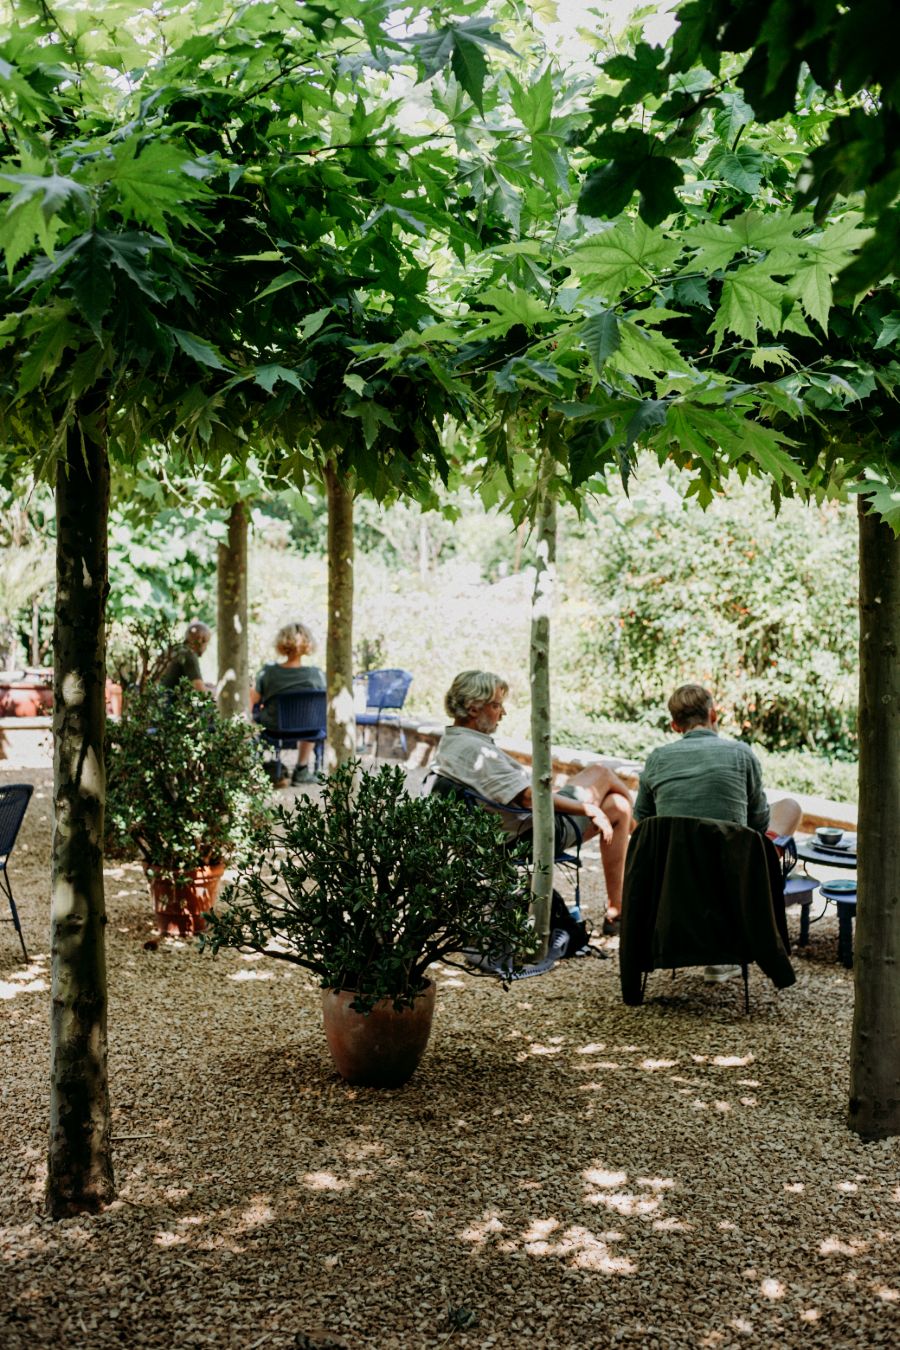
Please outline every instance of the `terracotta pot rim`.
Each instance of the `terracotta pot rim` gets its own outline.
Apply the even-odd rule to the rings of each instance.
[[[344,994],[356,996],[359,991],[354,987],[321,986],[323,995],[332,994]],[[430,988],[435,988],[435,980],[425,978],[419,990],[415,993],[414,998],[418,998],[428,994]],[[398,995],[394,994],[386,994],[376,1001],[380,1003],[388,1001],[393,1002]]]
[[[174,880],[175,876],[190,879],[205,875],[220,875],[225,871],[227,864],[223,862],[200,864],[191,868],[186,868],[176,871],[145,860],[141,865],[149,880],[162,880],[169,884],[183,884]],[[155,874],[151,877],[151,872]]]

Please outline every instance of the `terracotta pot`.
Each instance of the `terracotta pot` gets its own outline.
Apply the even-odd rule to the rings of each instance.
[[[392,999],[379,1000],[367,1015],[350,1008],[356,994],[352,991],[324,990],[322,998],[324,1025],[329,1048],[334,1064],[342,1078],[354,1085],[388,1088],[401,1086],[409,1080],[424,1054],[430,1033],[435,1003],[435,984],[427,980],[424,990],[411,1007],[398,1012],[394,1008]]]
[[[42,715],[53,708],[53,689],[26,680],[0,684],[0,716],[15,717],[33,717]]]
[[[157,926],[161,934],[185,937],[201,932],[206,926],[201,914],[213,908],[225,868],[223,863],[185,871],[187,880],[177,883],[157,877],[147,877],[156,913]]]

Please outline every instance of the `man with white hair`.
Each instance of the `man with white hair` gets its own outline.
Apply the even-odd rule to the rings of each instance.
[[[532,801],[531,772],[496,746],[492,736],[505,713],[504,701],[509,689],[506,681],[492,672],[466,669],[455,677],[445,697],[445,709],[454,722],[445,731],[437,750],[434,766],[436,773],[501,804],[531,809]],[[553,794],[557,851],[598,836],[607,892],[607,910],[602,926],[605,935],[618,933],[626,848],[632,825],[631,798],[626,784],[611,770],[596,763],[583,768]],[[533,829],[531,815],[500,817],[508,832],[520,835]]]
[[[163,688],[173,690],[182,679],[187,678],[195,689],[201,692],[209,692],[202,676],[199,659],[205,651],[211,639],[211,630],[206,624],[198,620],[192,620],[187,627],[183,642],[175,650],[159,681]]]

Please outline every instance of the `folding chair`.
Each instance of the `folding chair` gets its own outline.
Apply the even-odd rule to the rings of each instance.
[[[262,729],[262,739],[275,747],[276,779],[282,775],[281,750],[286,746],[292,746],[299,742],[314,742],[315,767],[317,772],[321,771],[326,738],[327,694],[323,689],[276,694],[266,702],[276,706],[277,724],[274,729]]]
[[[357,713],[355,720],[358,726],[375,726],[375,757],[378,758],[380,728],[383,722],[398,726],[402,750],[406,752],[406,739],[400,721],[400,713],[413,677],[411,672],[397,668],[370,671],[355,678],[355,683],[365,684],[366,711]]]
[[[508,805],[483,796],[469,787],[435,773],[431,777],[430,787],[426,789],[439,795],[455,796],[473,805],[477,805],[501,815],[519,818],[533,814],[528,808]],[[555,849],[553,864],[572,871],[574,875],[574,903],[571,909],[574,918],[581,918],[580,895],[581,843],[580,838],[574,849]],[[520,842],[516,836],[510,835],[510,844],[521,856],[523,866],[529,865],[531,860],[530,847],[527,858],[521,846],[527,841],[530,846],[531,832]]]
[[[796,979],[788,956],[789,940],[784,914],[782,863],[771,840],[746,826],[694,817],[651,817],[640,822],[630,841],[626,858],[619,956],[619,968],[623,1002],[634,1007],[642,1004],[648,975],[653,970],[724,964],[742,967],[745,1012],[750,1013],[748,967],[754,961],[778,988],[788,988]]]
[[[29,960],[17,909],[7,871],[7,864],[33,792],[32,786],[27,784],[13,784],[0,787],[0,889],[7,897],[12,918],[3,921],[11,921],[19,937],[25,961]]]

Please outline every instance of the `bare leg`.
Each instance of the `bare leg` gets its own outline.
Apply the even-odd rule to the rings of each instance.
[[[586,798],[602,808],[613,827],[610,840],[600,839],[600,851],[607,892],[607,917],[612,920],[619,916],[621,906],[625,857],[629,837],[633,828],[632,797],[627,785],[610,769],[599,765],[590,765],[568,780],[569,785],[580,789],[579,795],[582,800]],[[590,821],[582,834],[585,841],[596,836],[600,831]]]
[[[788,797],[774,802],[770,808],[769,829],[773,831],[779,836],[791,836],[796,832],[802,818],[802,809],[800,805],[795,799]]]

